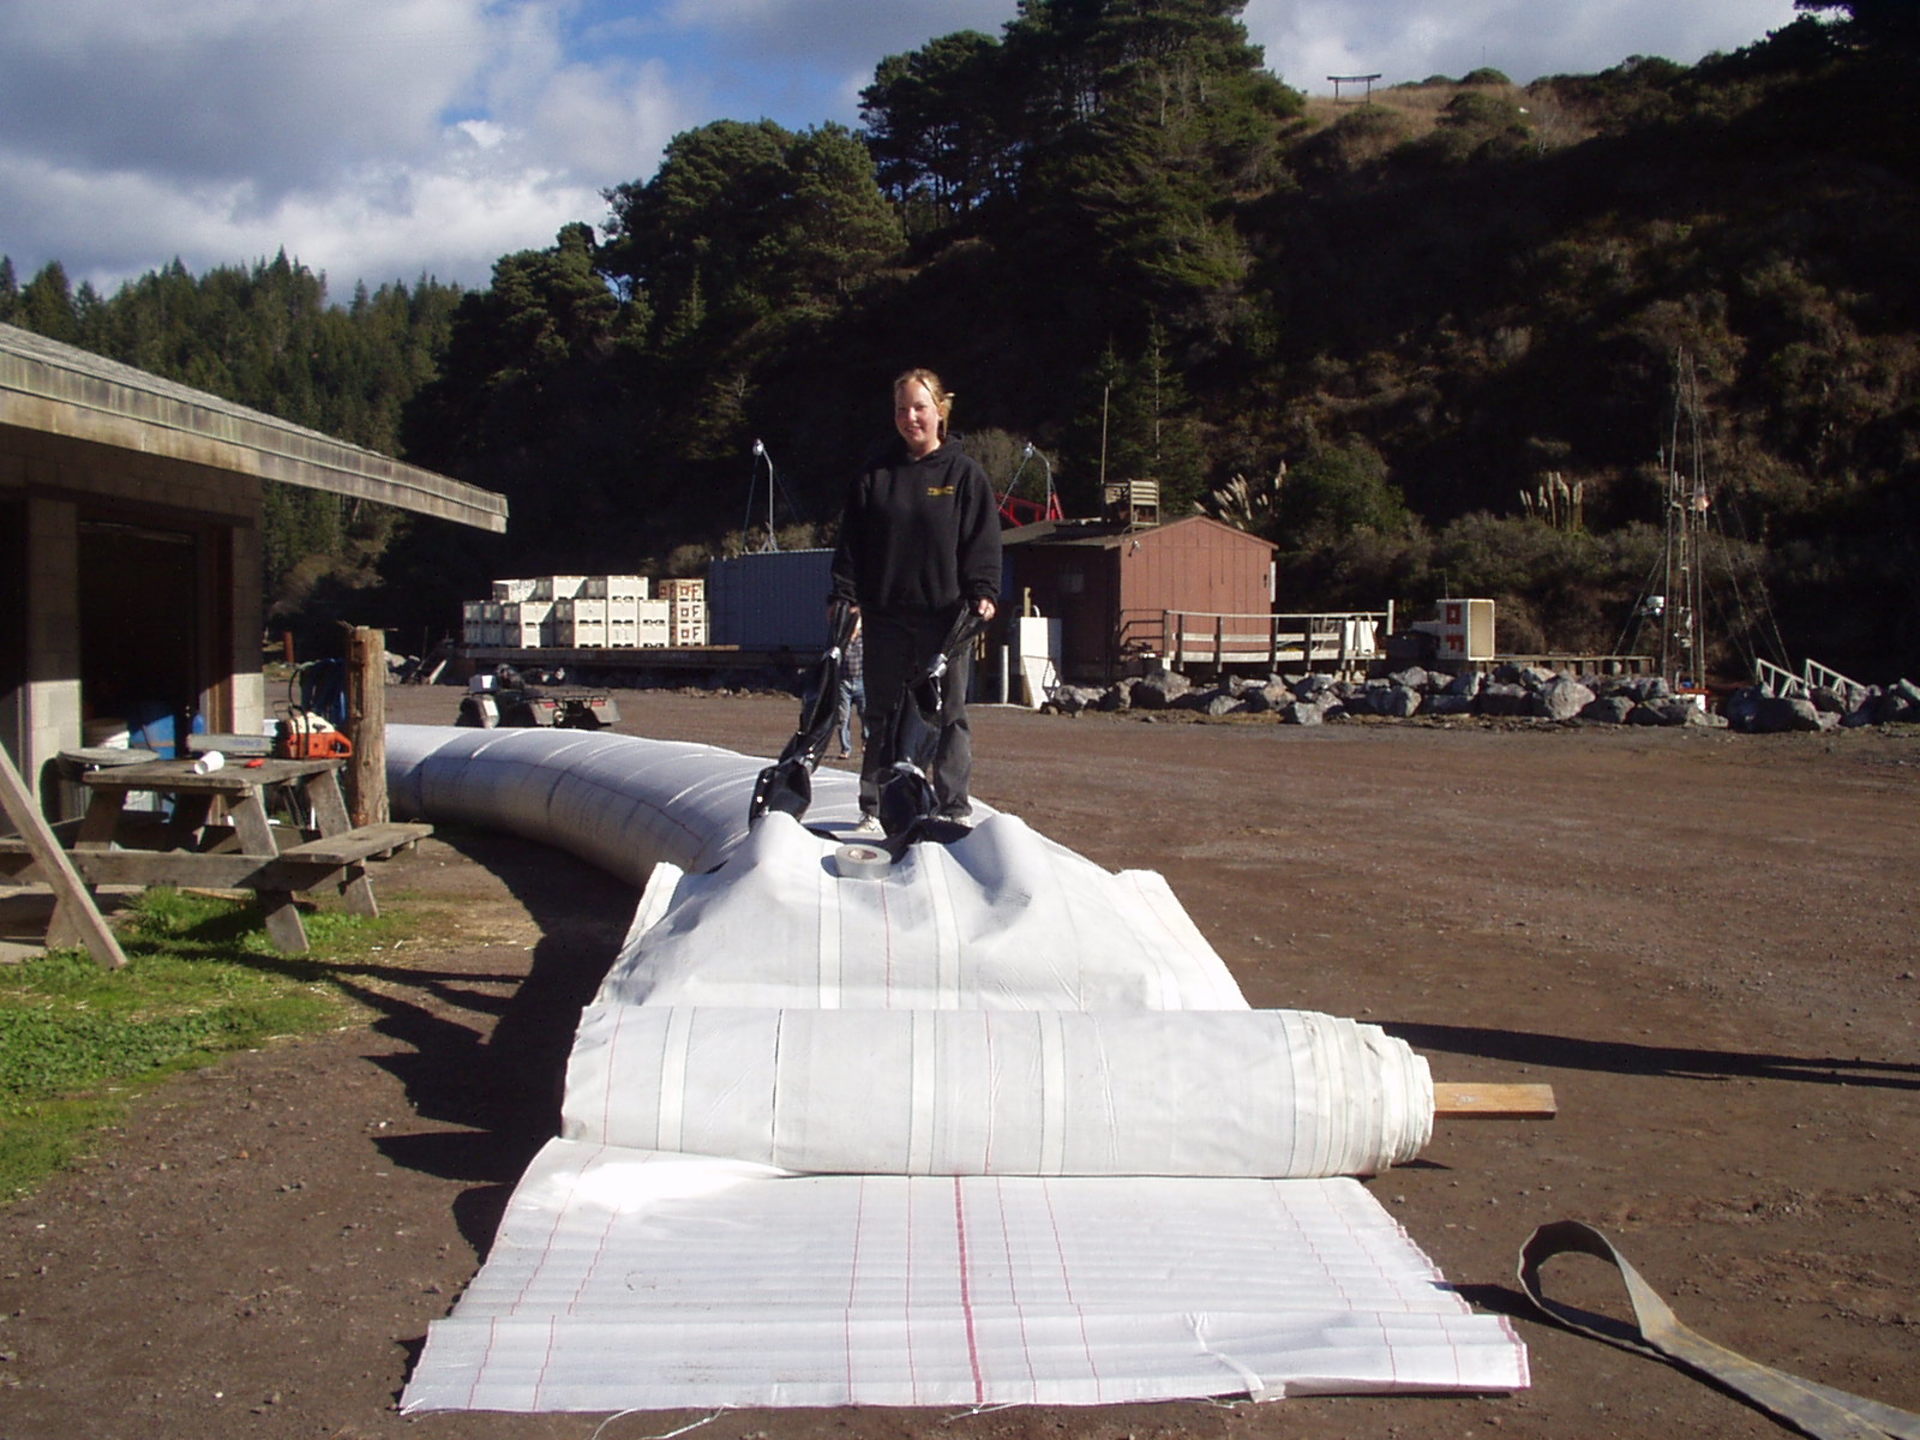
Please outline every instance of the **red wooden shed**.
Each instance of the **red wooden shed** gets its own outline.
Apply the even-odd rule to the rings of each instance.
[[[1060,670],[1069,680],[1108,681],[1145,656],[1161,654],[1167,613],[1267,615],[1272,609],[1274,548],[1268,541],[1206,517],[1195,516],[1156,526],[1131,526],[1119,521],[1051,521],[1019,527],[1002,534],[1010,585],[1003,599],[1016,611],[1026,599],[1039,613],[1062,619]]]

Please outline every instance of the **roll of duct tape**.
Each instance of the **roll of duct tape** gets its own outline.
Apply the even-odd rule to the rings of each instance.
[[[892,859],[887,851],[875,846],[857,843],[847,843],[837,847],[834,857],[836,873],[843,878],[875,878],[887,874]]]

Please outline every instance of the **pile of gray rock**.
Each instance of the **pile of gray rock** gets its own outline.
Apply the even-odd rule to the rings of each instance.
[[[1780,700],[1759,689],[1738,691],[1726,704],[1724,714],[1707,711],[1694,697],[1676,693],[1662,678],[1650,676],[1576,677],[1536,667],[1507,665],[1488,673],[1446,674],[1414,666],[1366,681],[1343,681],[1324,674],[1227,679],[1197,687],[1177,672],[1161,671],[1101,688],[1058,686],[1044,708],[1067,715],[1085,711],[1193,711],[1213,716],[1270,714],[1282,723],[1310,725],[1343,718],[1487,717],[1651,726],[1728,726],[1749,732],[1829,729],[1837,726],[1920,721],[1920,687],[1905,681],[1891,688],[1855,687],[1859,694],[1817,692],[1808,700]]]
[[[1732,728],[1752,733],[1788,731],[1815,731],[1897,723],[1920,724],[1920,686],[1911,680],[1902,680],[1890,686],[1869,686],[1847,682],[1831,687],[1813,687],[1806,696],[1777,696],[1763,687],[1749,687],[1735,692],[1725,700],[1724,712]]]

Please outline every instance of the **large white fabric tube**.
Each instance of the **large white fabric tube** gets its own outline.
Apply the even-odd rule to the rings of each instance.
[[[761,763],[732,752],[698,744],[647,740],[613,733],[532,728],[490,729],[394,725],[387,730],[389,791],[395,817],[483,825],[554,845],[640,887],[655,864],[663,861],[696,872],[714,868],[745,835],[754,781]],[[815,778],[822,816],[856,818],[856,781],[835,771]]]
[[[1320,1177],[1371,1173],[1414,1157],[1429,1137],[1433,1099],[1425,1061],[1375,1027],[1300,1010],[1137,1013],[718,1009],[600,1004],[587,1009],[577,1035],[563,1109],[563,1136],[574,1140],[750,1161],[802,1172],[925,1175]]]

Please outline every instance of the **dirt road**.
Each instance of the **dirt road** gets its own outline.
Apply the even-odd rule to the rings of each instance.
[[[1549,1081],[1563,1108],[1555,1122],[1446,1127],[1420,1161],[1371,1182],[1373,1190],[1477,1305],[1517,1312],[1514,1252],[1537,1223],[1572,1216],[1604,1228],[1691,1325],[1725,1344],[1825,1383],[1920,1409],[1920,733],[1753,737],[1718,732],[1352,724],[1313,729],[1088,715],[1075,721],[992,709],[976,715],[979,793],[1104,865],[1159,869],[1257,1004],[1319,1008],[1379,1022],[1426,1053],[1438,1078]],[[392,1408],[429,1322],[445,1313],[483,1254],[508,1189],[555,1122],[556,1085],[574,1021],[631,916],[632,892],[569,858],[507,837],[449,831],[378,873],[383,892],[430,900],[447,918],[430,935],[347,978],[375,1007],[376,1023],[233,1058],[163,1089],[84,1166],[0,1214],[0,1440],[246,1435],[465,1439],[661,1436],[700,1415],[400,1417]],[[706,1440],[764,1437],[1107,1437],[1776,1436],[1773,1423],[1675,1371],[1520,1318],[1536,1383],[1511,1398],[1317,1399],[1228,1407],[1187,1404],[1096,1410],[734,1412],[705,1424]],[[621,692],[622,729],[770,754],[791,730],[795,707],[782,699]],[[447,723],[459,696],[447,689],[392,690],[392,719]],[[1555,1276],[1566,1298],[1616,1304],[1595,1267],[1565,1262]]]

